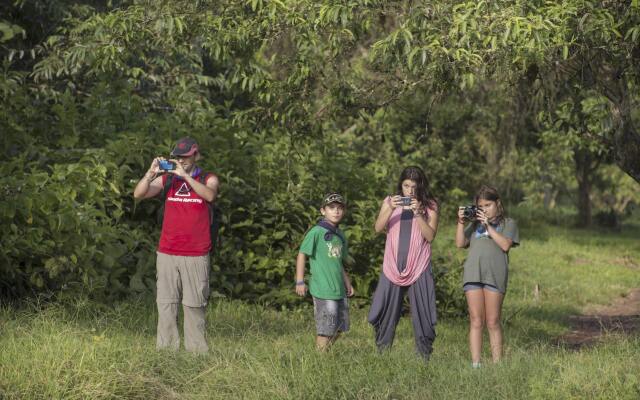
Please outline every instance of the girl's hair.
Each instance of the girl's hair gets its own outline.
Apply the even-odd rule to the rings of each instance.
[[[437,205],[437,201],[429,190],[428,181],[423,170],[417,166],[408,166],[401,172],[397,187],[397,194],[402,196],[402,183],[406,180],[413,180],[416,184],[416,199],[426,208],[433,208]]]
[[[474,204],[477,206],[479,200],[485,200],[492,201],[496,202],[498,212],[496,216],[497,222],[501,224],[504,220],[504,214],[505,214],[503,205],[497,190],[493,187],[487,185],[483,185],[476,194],[474,198]]]

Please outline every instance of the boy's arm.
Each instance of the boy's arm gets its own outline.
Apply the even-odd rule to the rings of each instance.
[[[303,253],[298,253],[296,261],[296,280],[295,289],[296,293],[300,296],[305,296],[307,288],[304,282],[304,276],[306,260],[306,255]]]
[[[352,297],[354,294],[354,290],[350,280],[349,276],[345,270],[344,271],[344,267],[342,270],[344,283],[345,284],[346,292],[348,297]]]

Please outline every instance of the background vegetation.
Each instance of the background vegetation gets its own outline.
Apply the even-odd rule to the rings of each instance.
[[[82,293],[101,301],[152,292],[159,201],[133,202],[131,191],[155,155],[166,155],[177,138],[189,134],[201,143],[204,167],[221,175],[222,185],[220,200],[224,215],[221,246],[216,250],[211,284],[217,295],[275,305],[290,305],[297,301],[292,294],[293,262],[302,235],[318,216],[318,200],[330,189],[344,192],[350,204],[346,225],[353,255],[351,270],[361,301],[367,301],[377,278],[383,238],[374,236],[371,228],[381,199],[390,192],[402,167],[413,163],[425,168],[441,205],[444,226],[481,183],[497,185],[511,209],[520,203],[532,215],[561,215],[566,207],[579,211],[573,223],[588,227],[595,223],[618,229],[639,200],[638,79],[640,75],[640,9],[637,1],[537,1],[471,2],[251,0],[243,1],[126,1],[16,0],[0,4],[0,140],[2,155],[0,163],[0,224],[7,229],[0,239],[0,293],[5,299],[48,293],[62,299]],[[441,313],[459,314],[462,304],[453,296],[459,284],[454,274],[462,259],[445,246],[435,252]]]

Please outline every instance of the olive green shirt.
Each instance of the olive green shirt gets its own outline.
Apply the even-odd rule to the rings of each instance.
[[[508,253],[503,251],[489,235],[482,225],[471,223],[464,230],[465,237],[469,240],[469,254],[464,264],[463,285],[467,283],[481,283],[495,286],[502,293],[506,293],[508,278]],[[519,234],[517,224],[513,219],[507,218],[495,229],[500,233],[513,241],[513,248],[519,244]]]

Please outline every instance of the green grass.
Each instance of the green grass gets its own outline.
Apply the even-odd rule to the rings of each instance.
[[[605,304],[640,285],[640,270],[632,266],[640,264],[639,228],[631,225],[620,233],[593,230],[583,231],[542,225],[521,227],[522,246],[511,253],[510,285],[504,308],[505,361],[473,371],[469,366],[466,320],[440,320],[434,354],[427,365],[414,353],[410,320],[402,318],[392,350],[379,355],[375,350],[371,329],[366,322],[366,309],[352,309],[352,330],[337,342],[330,352],[323,354],[315,352],[312,310],[308,307],[292,311],[278,311],[234,301],[215,301],[208,310],[210,353],[205,356],[155,351],[155,308],[152,300],[133,300],[106,307],[83,299],[54,304],[33,302],[16,307],[0,307],[0,399],[99,399],[103,398],[188,399],[521,399],[596,398],[633,399],[640,398],[640,336],[607,334],[599,345],[575,351],[556,346],[554,339],[568,329],[567,316],[594,304]],[[451,251],[453,230],[444,227],[434,251]],[[542,289],[538,300],[532,296],[535,283]]]

